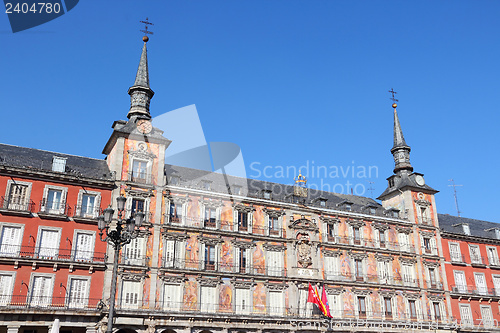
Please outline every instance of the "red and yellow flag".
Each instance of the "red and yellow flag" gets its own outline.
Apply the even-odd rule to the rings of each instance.
[[[308,297],[307,302],[310,302],[316,304],[320,310],[325,316],[330,317],[329,312],[326,307],[325,305],[320,298],[317,288],[313,288],[311,284],[309,282],[309,286]]]

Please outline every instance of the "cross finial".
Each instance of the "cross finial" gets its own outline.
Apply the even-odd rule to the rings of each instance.
[[[399,100],[395,98],[395,94],[396,94],[398,93],[391,88],[392,89],[387,92],[389,92],[393,95],[392,96],[390,99],[394,102],[396,102]]]
[[[146,42],[149,40],[148,34],[153,34],[153,32],[149,31],[148,28],[149,25],[154,25],[154,24],[148,21],[148,16],[145,21],[139,21],[144,24],[145,24],[145,26],[144,30],[139,30],[145,34],[143,38],[143,41]]]

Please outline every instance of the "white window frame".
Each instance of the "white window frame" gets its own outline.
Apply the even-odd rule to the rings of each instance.
[[[19,256],[19,255],[21,251],[25,225],[23,224],[11,223],[2,223],[4,222],[0,223],[0,256],[3,257],[14,257]],[[15,245],[13,244],[9,244],[9,246],[15,246],[17,250],[13,251],[8,251],[4,254],[2,250],[3,244],[3,239],[2,239],[4,227],[21,228],[19,240],[19,244]]]
[[[476,264],[483,264],[483,262],[480,250],[480,246],[476,244],[469,244],[469,253],[471,261],[471,263]],[[474,252],[476,249],[478,253],[474,254]]]
[[[252,271],[251,273],[252,265],[252,252],[250,248],[246,248],[242,247],[234,246],[234,258],[235,268],[234,272],[241,273],[241,256],[240,252],[242,249],[245,253],[246,259],[245,268],[245,272],[243,273],[250,274],[254,273]]]
[[[8,209],[12,209],[10,205],[11,205],[11,202],[10,193],[12,185],[18,185],[27,186],[27,189],[26,194],[24,199],[24,203],[19,203],[16,205],[24,205],[27,209],[30,202],[32,186],[32,183],[30,182],[13,180],[9,179],[7,182],[6,190],[5,194],[5,198],[8,198],[8,202],[4,202],[4,206],[0,208]]]
[[[469,304],[459,303],[460,322],[460,326],[463,327],[472,327],[474,323],[474,322],[471,309]],[[464,314],[466,314],[467,318],[465,318]]]
[[[142,307],[143,289],[143,285],[142,280],[140,281],[124,280],[122,279],[120,283],[120,308],[123,309],[139,309]],[[133,305],[126,305],[125,302],[126,298],[124,295],[124,290],[125,284],[129,284],[128,283],[138,284],[137,291],[138,295],[137,300],[137,306]]]
[[[7,289],[6,287],[5,289],[3,285],[0,285],[0,289],[1,290],[0,297],[0,307],[3,306],[9,305],[11,301],[13,293],[14,293],[14,286],[16,279],[16,272],[8,271],[0,271],[0,276],[10,276],[11,280],[11,284]],[[1,289],[2,288],[4,288],[4,290]]]
[[[492,274],[492,280],[494,287],[495,292],[495,296],[500,296],[500,275],[498,274]],[[497,282],[496,284],[495,282],[495,278]]]
[[[80,190],[78,194],[77,204],[78,212],[79,216],[82,217],[97,218],[100,212],[101,196],[101,192],[95,191]],[[89,213],[87,212],[83,213],[83,195],[90,195],[95,197],[94,203],[93,212]]]
[[[207,205],[202,202],[200,202],[200,208],[201,212],[200,216],[202,217],[202,227],[212,230],[216,230],[220,227],[221,213],[221,207],[212,205]],[[205,214],[206,212],[206,208],[210,208],[215,210],[215,227],[205,227],[205,222],[206,218]],[[234,224],[237,224],[237,220],[236,223]]]
[[[130,163],[129,166],[129,171],[130,177],[131,178],[127,179],[132,181],[137,178],[138,179],[144,179],[146,184],[150,184],[152,181],[152,173],[151,173],[153,161],[151,159],[145,158],[141,158],[134,156],[131,155],[129,158]],[[141,162],[145,162],[146,164],[146,174],[144,178],[139,177],[135,176],[134,165],[134,161]]]
[[[166,283],[164,282],[162,287],[161,290],[162,295],[161,296],[163,308],[164,311],[175,311],[177,312],[181,310],[181,304],[183,301],[183,287],[182,283]],[[165,298],[169,297],[167,296],[167,292],[166,290],[168,286],[177,288],[177,291],[178,295],[172,295],[174,296],[172,300],[169,301]]]
[[[449,242],[449,244],[450,260],[453,262],[461,262],[463,261],[461,252],[460,243],[454,242]],[[455,245],[458,251],[459,252],[453,251],[453,248]]]
[[[284,310],[285,308],[284,290],[268,290],[267,293],[267,301],[268,311],[270,316],[284,316],[285,312]],[[278,306],[271,304],[272,296],[273,298],[272,293],[277,294],[273,296],[276,297],[277,297],[279,302]]]
[[[466,277],[465,272],[460,270],[454,270],[453,273],[455,285],[456,289],[457,287],[457,292],[462,293],[468,293],[468,289]],[[463,277],[463,282],[466,284],[458,284],[456,278],[458,272],[458,275],[462,275]]]
[[[325,279],[330,280],[338,280],[340,277],[340,263],[339,256],[329,256],[323,255],[324,259],[324,267]]]
[[[482,326],[485,328],[491,328],[493,327],[495,323],[495,318],[494,320],[492,309],[490,305],[482,305],[481,303],[480,307],[481,319]]]
[[[74,232],[72,244],[73,258],[77,261],[93,261],[95,249],[96,231],[91,230],[87,230],[75,229]],[[90,251],[86,251],[89,256],[89,258],[84,257],[80,259],[78,255],[77,257],[78,250],[78,243],[77,245],[78,238],[78,234],[84,234],[89,235],[91,236],[91,240]]]
[[[250,288],[236,288],[234,289],[235,297],[235,313],[238,314],[242,314],[246,315],[251,314],[253,306],[252,301],[253,300],[252,293]],[[244,298],[242,299],[244,300],[240,301],[240,297]]]
[[[474,275],[474,279],[477,290],[477,292],[481,295],[488,295],[488,290],[486,278],[485,274],[481,272],[474,272],[473,275]],[[479,281],[484,281],[484,285],[479,285],[481,284],[477,282]]]
[[[185,250],[186,244],[185,240],[177,238],[171,239],[164,238],[164,267],[171,268],[185,268]],[[169,249],[173,245],[173,255],[169,254]]]
[[[91,285],[91,277],[89,276],[82,276],[72,275],[68,277],[66,286],[67,290],[66,301],[66,305],[73,308],[83,308],[87,307],[90,293]],[[87,284],[87,287],[83,296],[83,299],[74,301],[71,296],[71,292],[72,280],[85,280]]]
[[[273,276],[285,276],[284,271],[285,270],[284,263],[284,249],[283,251],[271,250],[266,250],[265,253],[266,271],[266,275]],[[271,260],[272,259],[271,255],[274,255],[278,262],[272,263]]]
[[[55,231],[58,232],[58,238],[57,245],[55,248],[51,248],[47,247],[47,249],[53,249],[54,251],[54,255],[50,255],[49,254],[48,259],[54,259],[58,257],[60,249],[61,236],[62,232],[62,228],[45,226],[39,226],[37,236],[35,248],[36,249],[35,251],[38,258],[44,259],[44,256],[40,255],[41,250],[40,246],[42,233],[43,233],[43,230],[51,231]]]
[[[55,278],[55,274],[43,273],[32,273],[30,277],[29,290],[27,297],[28,302],[27,303],[33,306],[40,306],[38,305],[45,306],[49,306],[52,304],[54,285]],[[43,302],[49,300],[42,299],[42,302],[37,302],[33,303],[33,299],[34,283],[36,277],[46,277],[51,279],[51,281],[48,294],[50,296],[41,296],[44,297],[50,297],[50,302]]]
[[[51,168],[51,171],[56,172],[65,172],[66,165],[67,161],[67,157],[55,156],[53,156]]]
[[[213,313],[217,312],[218,308],[217,306],[218,302],[218,297],[220,292],[218,286],[203,286],[203,284],[200,288],[200,312],[205,313]],[[213,296],[214,299],[207,301],[212,301],[210,302],[202,302],[207,300],[207,299],[204,294],[204,290],[207,290],[207,288],[213,288],[214,295]]]
[[[144,198],[131,195],[126,197],[126,214],[127,218],[131,218],[132,212],[132,204],[134,199],[138,200],[142,200],[144,201],[144,205],[143,212],[145,215],[144,220],[145,218],[144,222],[146,222],[146,220],[149,216],[150,197]]]
[[[487,246],[486,248],[488,260],[490,266],[500,266],[500,261],[498,255],[498,251],[496,247],[494,246]],[[492,253],[493,255],[493,256],[491,255]]]
[[[210,258],[206,258],[206,244],[202,242],[199,245],[199,251],[200,265],[202,270],[206,270],[206,262],[209,262]],[[214,269],[209,271],[215,272],[219,270],[218,265],[220,261],[220,244],[216,244],[208,243],[209,246],[214,248]]]
[[[170,224],[183,225],[187,224],[186,223],[186,218],[188,210],[188,204],[184,200],[180,200],[175,198],[173,198],[168,201],[167,212]],[[178,217],[180,215],[179,222],[180,223],[174,223],[171,221],[172,217],[171,214],[171,210],[172,204],[175,206]],[[180,209],[180,213],[179,212],[179,207]]]
[[[140,247],[138,245],[138,248],[140,252],[137,256],[139,257],[137,259],[135,254],[131,255],[130,257],[126,255],[127,247],[131,245],[131,243],[129,243],[122,247],[120,264],[121,263],[122,264],[136,266],[140,266],[144,265],[145,261],[145,256],[147,245],[148,237],[144,236],[138,236],[140,237],[133,238],[131,242],[141,242]]]
[[[65,209],[67,201],[66,202],[67,197],[68,189],[67,187],[56,186],[52,185],[45,185],[43,193],[42,205],[41,206],[41,211],[45,213],[52,214],[61,215],[65,213]],[[62,191],[61,196],[60,207],[58,208],[48,208],[48,195],[50,190],[57,191]]]
[[[270,214],[265,214],[265,219],[266,231],[266,235],[268,235],[272,237],[281,237],[282,235],[282,216],[277,216],[279,217],[273,216],[268,215]],[[276,218],[278,227],[277,230],[278,231],[277,235],[275,235],[271,234],[270,222],[271,218]]]
[[[404,232],[398,232],[398,243],[400,251],[410,252],[411,248],[410,241],[411,237],[410,239],[411,235]]]

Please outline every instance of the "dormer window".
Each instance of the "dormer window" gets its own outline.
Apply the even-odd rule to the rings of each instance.
[[[471,235],[469,225],[467,224],[462,224],[462,226],[464,234],[469,235]]]
[[[393,211],[392,212],[392,217],[397,218],[399,217],[399,211],[395,210]]]
[[[205,190],[210,191],[211,189],[211,182],[209,181],[202,181],[202,188]]]
[[[500,239],[500,229],[494,229],[496,239]]]
[[[241,186],[234,186],[233,189],[233,194],[236,195],[241,195],[241,188],[242,190]]]
[[[376,208],[374,207],[369,207],[369,210],[370,214],[374,215],[375,213],[376,215]]]
[[[54,156],[53,158],[52,167],[52,171],[59,172],[65,172],[66,162],[66,158]]]
[[[179,185],[180,181],[180,178],[177,176],[171,176],[170,181],[170,185],[175,185],[173,186]]]
[[[271,197],[271,191],[267,190],[264,190],[263,193],[263,198],[265,199],[269,199],[270,201]]]
[[[323,198],[319,198],[318,200],[319,202],[319,206],[323,208],[326,208],[326,205],[327,199]]]
[[[389,187],[391,187],[391,188],[395,186],[395,183],[394,178],[390,178],[388,179]]]
[[[345,203],[344,205],[344,209],[347,211],[351,211],[352,207],[353,206],[349,203]]]

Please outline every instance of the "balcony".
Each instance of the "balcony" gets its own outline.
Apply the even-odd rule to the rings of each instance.
[[[473,296],[489,296],[500,297],[500,289],[481,287],[470,285],[451,285],[450,288],[451,288],[451,292],[457,294],[461,294]]]
[[[30,216],[33,211],[35,207],[35,203],[33,201],[25,200],[21,200],[2,196],[0,199],[0,212],[4,214],[23,215]]]
[[[28,246],[22,246],[2,244],[0,247],[0,258],[15,258],[17,259],[22,258],[37,259],[63,261],[97,263],[104,263],[106,258],[106,254],[102,252],[84,251],[73,249],[64,249]]]
[[[44,200],[40,201],[39,209],[38,211],[38,215],[43,218],[60,219],[65,219],[71,215],[71,207],[64,202],[48,201]]]
[[[450,259],[453,264],[464,265],[466,265],[466,262],[465,255],[464,255],[457,253],[451,252],[450,255]]]
[[[422,216],[418,217],[418,222],[421,224],[432,226],[433,224],[432,219],[427,217],[420,217]]]
[[[125,249],[121,251],[119,260],[119,264],[123,265],[132,266],[139,266],[144,267],[149,258],[145,255],[141,255],[137,253],[133,250],[130,251],[130,253],[125,253],[127,249]]]
[[[492,257],[494,258],[490,257],[489,256],[488,261],[490,266],[496,267],[500,267],[500,260],[498,258]]]
[[[102,213],[102,209],[99,207],[85,206],[79,205],[75,205],[74,210],[73,219],[75,220],[90,221],[96,221],[97,217]]]
[[[390,250],[398,251],[403,252],[416,253],[414,246],[410,245],[401,245],[396,242],[390,242],[386,241],[382,242],[377,241],[374,239],[370,239],[362,237],[357,238],[348,236],[337,236],[327,235],[327,241],[331,243],[343,245],[341,244],[356,246],[375,248],[382,248]]]
[[[426,281],[426,284],[428,289],[443,290],[444,288],[442,283],[434,281]]]
[[[138,184],[142,184],[151,185],[152,183],[152,175],[148,173],[136,171],[132,171],[134,172],[130,172],[126,175],[128,176],[127,180],[134,183]]]
[[[64,311],[99,311],[103,308],[104,304],[101,299],[91,298],[83,298],[68,296],[64,297],[46,296],[7,295],[0,295],[0,309],[22,309],[23,312],[30,309],[53,311],[61,310]]]
[[[287,276],[287,270],[283,268],[268,267],[264,266],[253,266],[249,265],[245,266],[241,266],[238,264],[230,264],[219,262],[206,262],[202,260],[195,260],[171,259],[169,260],[163,259],[163,268],[167,269],[182,270],[201,270],[219,272],[223,272],[238,273],[252,275],[261,275],[283,277]]]
[[[480,256],[476,255],[471,255],[470,257],[471,261],[471,265],[474,266],[486,266],[486,262],[485,257]]]

